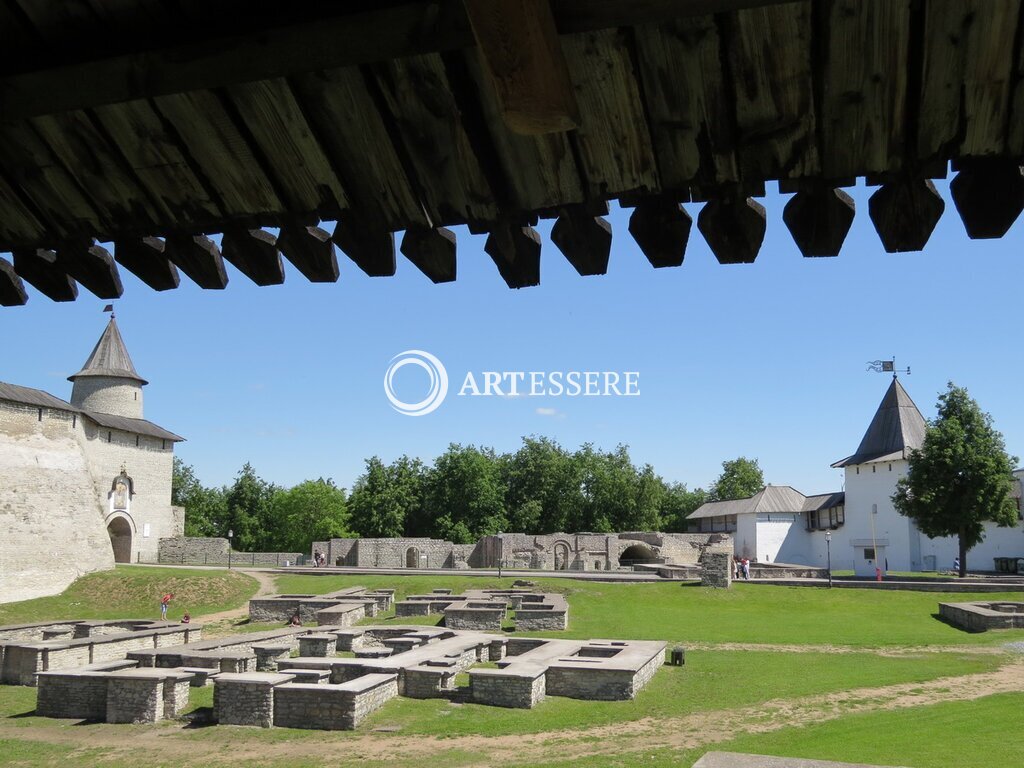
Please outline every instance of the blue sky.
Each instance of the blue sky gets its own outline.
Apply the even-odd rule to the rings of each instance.
[[[430,460],[452,442],[482,444],[513,451],[523,435],[547,435],[572,448],[589,441],[606,448],[626,442],[636,463],[650,462],[664,478],[704,487],[716,478],[722,461],[740,455],[758,458],[769,483],[790,484],[807,493],[839,489],[842,476],[828,464],[854,451],[889,382],[889,375],[865,372],[865,361],[892,357],[914,372],[902,381],[926,417],[933,417],[936,397],[948,379],[967,387],[1005,435],[1009,452],[1024,456],[1020,311],[1024,289],[1021,222],[1001,241],[969,241],[949,197],[947,183],[939,182],[947,209],[923,254],[885,254],[867,215],[868,188],[851,189],[859,211],[840,258],[802,259],[781,219],[787,196],[768,195],[768,236],[754,265],[719,266],[694,225],[683,267],[653,270],[627,233],[628,211],[614,209],[609,218],[615,234],[608,276],[580,278],[548,240],[549,221],[538,226],[544,239],[539,288],[509,291],[483,250],[484,238],[459,229],[458,282],[435,287],[400,255],[396,278],[367,278],[341,253],[338,284],[312,285],[289,265],[285,285],[258,289],[229,265],[230,283],[226,291],[201,291],[182,275],[182,287],[160,295],[122,269],[126,294],[116,304],[119,324],[139,373],[152,383],[146,388],[146,418],[188,438],[177,452],[207,484],[227,483],[247,460],[267,479],[285,485],[325,475],[348,487],[372,454],[388,460],[404,453]],[[39,388],[68,399],[71,385],[64,379],[82,364],[105,325],[104,303],[84,290],[73,304],[54,304],[32,289],[29,305],[0,311],[3,346],[0,380]],[[627,398],[475,398],[455,396],[467,371],[639,371],[640,396]],[[407,349],[427,350],[444,362],[452,382],[448,398],[435,412],[415,419],[395,412],[384,395],[382,379],[392,357]],[[409,366],[395,377],[399,396],[416,401],[425,391],[426,374]]]

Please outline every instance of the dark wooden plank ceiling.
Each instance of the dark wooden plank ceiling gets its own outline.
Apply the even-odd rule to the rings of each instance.
[[[359,1],[273,0],[0,0],[0,251],[21,254],[0,259],[0,304],[24,304],[22,277],[58,301],[75,297],[76,279],[101,296],[120,294],[119,262],[160,291],[178,285],[174,264],[207,288],[227,283],[219,250],[201,235],[227,233],[224,256],[261,285],[281,281],[281,252],[312,280],[337,279],[332,240],[369,275],[392,275],[396,259],[392,232],[414,232],[402,252],[435,283],[455,279],[455,223],[489,235],[488,250],[508,284],[519,288],[540,281],[537,218],[558,218],[556,245],[582,274],[603,274],[607,264],[607,200],[636,208],[629,231],[656,267],[681,264],[691,227],[678,202],[706,201],[698,226],[723,264],[755,259],[764,232],[764,211],[754,200],[770,181],[797,195],[784,218],[805,255],[837,255],[854,214],[852,201],[840,191],[862,177],[878,187],[869,212],[887,250],[923,247],[944,208],[928,179],[943,177],[953,163],[955,205],[971,237],[1000,237],[1024,207],[1024,55],[1021,0],[511,0]],[[113,258],[93,241],[115,242]],[[284,229],[278,242],[260,227]]]

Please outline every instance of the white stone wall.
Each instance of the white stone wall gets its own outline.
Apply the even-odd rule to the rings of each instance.
[[[41,409],[24,405],[0,402],[0,531],[0,603],[58,593],[75,579],[88,573],[113,567],[113,556],[94,482],[79,437],[83,419],[66,412]]]
[[[85,376],[74,380],[72,393],[71,404],[83,409],[132,418],[143,418],[143,393],[141,384],[127,379],[101,376]]]

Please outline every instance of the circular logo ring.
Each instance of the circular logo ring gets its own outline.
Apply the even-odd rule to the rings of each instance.
[[[448,389],[448,377],[445,367],[437,357],[427,352],[419,350],[407,350],[392,358],[384,378],[384,388],[386,396],[394,409],[400,413],[411,416],[423,416],[436,410],[445,399]],[[400,399],[394,391],[393,380],[396,373],[408,364],[421,368],[427,372],[430,382],[429,391],[426,397],[418,402],[408,403]]]

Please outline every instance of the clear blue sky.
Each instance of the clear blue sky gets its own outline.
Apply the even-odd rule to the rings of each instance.
[[[1024,366],[1019,315],[1024,289],[1024,240],[1021,221],[1001,241],[969,241],[948,195],[948,184],[940,183],[947,209],[924,253],[885,254],[867,216],[867,188],[852,190],[859,212],[840,258],[803,259],[781,220],[786,197],[767,196],[768,233],[756,265],[718,266],[695,225],[683,267],[652,270],[627,231],[628,211],[612,210],[613,248],[608,276],[580,278],[548,239],[549,222],[543,222],[542,285],[511,292],[483,250],[484,238],[459,229],[458,282],[435,287],[401,256],[395,278],[367,278],[341,253],[338,284],[312,285],[288,264],[285,286],[258,289],[229,265],[230,283],[226,291],[201,291],[184,276],[179,290],[156,294],[122,269],[125,297],[116,303],[119,324],[139,373],[152,383],[146,388],[146,418],[188,438],[177,451],[207,484],[228,483],[246,460],[266,479],[286,485],[323,475],[349,487],[368,456],[417,455],[429,461],[451,442],[485,444],[502,451],[516,449],[522,435],[548,435],[571,449],[588,440],[604,448],[626,442],[636,463],[650,462],[664,478],[704,487],[717,476],[722,461],[739,455],[758,458],[769,483],[792,485],[805,493],[839,489],[842,476],[828,464],[853,452],[889,382],[889,375],[865,372],[865,361],[892,357],[914,371],[902,381],[927,418],[933,417],[936,397],[948,379],[967,387],[1005,436],[1010,453],[1024,455],[1024,414],[1020,406]],[[105,325],[104,303],[83,289],[77,303],[55,305],[32,289],[28,307],[0,309],[3,351],[0,379],[71,397],[67,377],[82,364]],[[460,398],[455,395],[467,370],[608,370],[640,372],[639,398]],[[452,380],[448,400],[430,415],[412,419],[391,409],[381,383],[391,357],[407,349],[425,349],[443,360]],[[408,367],[396,378],[400,396],[418,400],[425,375]],[[687,206],[695,220],[700,206]]]

